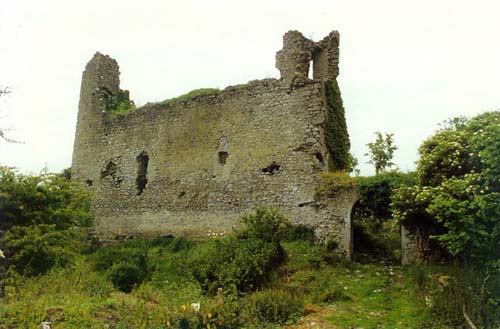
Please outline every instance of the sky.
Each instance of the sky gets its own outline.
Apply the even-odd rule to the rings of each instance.
[[[0,0],[0,86],[9,87],[12,93],[0,98],[0,128],[9,129],[9,136],[23,143],[11,144],[0,141],[0,164],[18,168],[22,172],[38,173],[44,168],[56,172],[71,166],[71,160],[82,70],[94,53],[99,51],[116,59],[120,65],[122,89],[128,89],[136,105],[168,99],[198,88],[222,88],[256,79],[279,78],[279,72],[275,67],[275,54],[282,46],[282,35],[289,30],[297,30],[317,42],[334,29],[340,32],[340,74],[338,79],[343,97],[351,143],[351,151],[359,160],[362,175],[373,175],[373,166],[367,163],[367,144],[375,139],[375,131],[393,133],[395,142],[398,147],[393,160],[402,171],[413,170],[418,156],[418,146],[438,128],[438,123],[455,116],[471,116],[487,111],[500,109],[500,2],[483,0],[469,1],[451,0],[429,1],[381,0],[375,1],[301,0],[243,0],[184,0],[180,1],[152,0],[131,1],[125,0]]]

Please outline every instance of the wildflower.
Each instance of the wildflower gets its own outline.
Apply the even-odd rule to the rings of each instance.
[[[186,311],[187,310],[187,306],[183,304],[181,307],[182,311]]]
[[[5,258],[5,256],[3,252],[2,251],[1,249],[0,252],[0,258]]]
[[[425,296],[425,302],[426,306],[430,308],[431,306],[432,308],[433,304],[432,300],[430,296]]]
[[[199,312],[201,307],[201,305],[199,301],[197,303],[193,303],[192,302],[191,307],[195,312]]]
[[[44,329],[51,329],[51,322],[45,321],[44,320],[41,324],[41,328]]]

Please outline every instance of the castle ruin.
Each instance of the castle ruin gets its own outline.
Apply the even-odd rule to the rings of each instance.
[[[116,60],[97,52],[87,65],[83,73],[72,164],[72,178],[88,186],[93,193],[92,204],[96,229],[102,239],[113,239],[134,236],[182,235],[197,236],[223,235],[230,232],[238,222],[238,218],[260,206],[278,207],[291,222],[311,226],[320,241],[336,240],[346,256],[350,258],[352,251],[351,210],[357,198],[354,188],[345,188],[328,198],[318,196],[320,173],[327,171],[327,164],[330,156],[325,141],[327,114],[326,86],[336,81],[339,71],[339,34],[335,30],[319,42],[313,42],[296,31],[288,31],[283,38],[283,49],[276,54],[276,66],[281,74],[281,79],[264,79],[187,99],[147,105],[125,114],[114,117],[107,115],[108,110],[118,102],[129,101],[129,92],[120,89],[119,68]],[[308,77],[311,64],[313,72],[312,80]]]

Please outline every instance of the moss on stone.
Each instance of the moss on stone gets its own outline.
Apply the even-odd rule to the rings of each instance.
[[[199,89],[196,89],[189,92],[180,96],[164,100],[164,101],[159,102],[160,105],[164,105],[172,103],[179,101],[183,101],[187,100],[203,95],[215,95],[219,93],[221,89],[215,88],[203,88]]]
[[[133,101],[130,101],[128,91],[124,91],[120,90],[116,95],[112,95],[110,92],[106,93],[104,98],[106,103],[105,106],[105,111],[107,119],[112,119],[136,110],[136,107]]]

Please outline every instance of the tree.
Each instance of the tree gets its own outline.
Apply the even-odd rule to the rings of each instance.
[[[80,184],[70,181],[62,174],[43,174],[35,176],[18,174],[6,167],[0,167],[0,248],[5,254],[6,259],[0,265],[0,290],[1,292],[2,279],[6,274],[6,269],[12,266],[18,272],[25,275],[38,275],[44,273],[54,266],[63,265],[70,261],[72,253],[82,246],[82,242],[92,222],[92,217],[89,211],[90,207],[90,196],[88,191]]]
[[[383,134],[379,131],[375,132],[376,136],[377,136],[375,142],[368,143],[369,152],[364,155],[369,155],[372,159],[367,163],[374,164],[376,175],[384,171],[395,164],[390,160],[392,160],[394,151],[398,149],[396,145],[395,147],[393,138],[394,134],[390,134],[386,133],[384,138]]]
[[[6,134],[7,129],[3,128],[0,127],[0,139],[2,139],[7,142],[13,143],[17,143],[18,142],[14,140],[7,137]],[[0,88],[0,97],[6,95],[10,93],[10,89],[6,87],[2,87],[4,88]]]
[[[394,216],[402,223],[419,226],[424,219],[431,222],[432,227],[439,228],[433,238],[451,254],[466,263],[482,268],[500,268],[500,201],[500,118],[500,111],[485,113],[465,121],[461,119],[449,121],[447,125],[423,143],[419,149],[420,156],[417,169],[418,182],[417,186],[400,189],[393,198]]]

